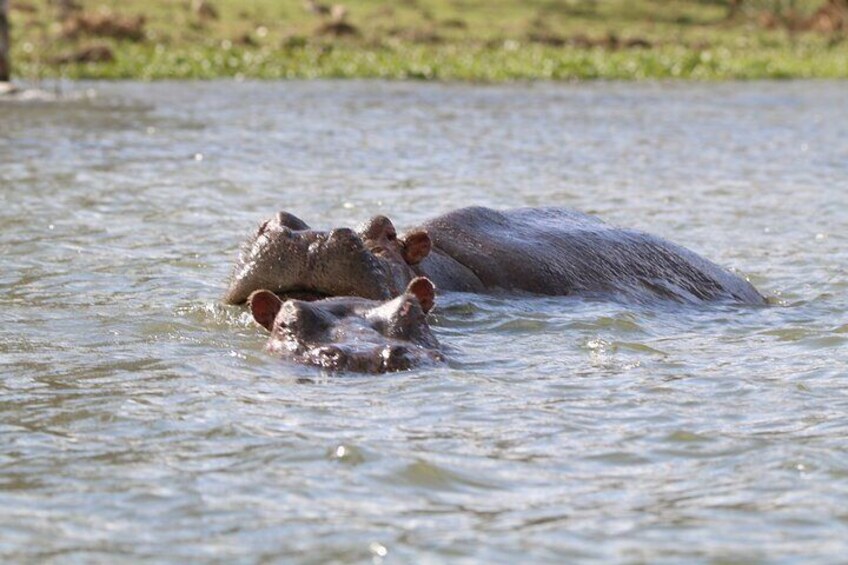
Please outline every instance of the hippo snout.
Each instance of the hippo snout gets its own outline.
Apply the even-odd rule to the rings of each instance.
[[[266,289],[284,296],[360,296],[377,299],[386,299],[396,294],[390,275],[381,263],[366,248],[364,241],[357,232],[349,228],[337,228],[328,232],[312,230],[301,220],[285,212],[279,212],[261,224],[241,252],[224,299],[228,304],[242,304],[254,290]]]

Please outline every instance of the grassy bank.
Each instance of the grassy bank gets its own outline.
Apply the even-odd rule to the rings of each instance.
[[[402,0],[395,2],[348,0],[334,7],[313,2],[264,0],[127,0],[62,2],[58,0],[12,0],[12,59],[17,77],[122,78],[146,79],[239,77],[250,78],[307,78],[324,77],[407,78],[492,81],[526,79],[608,79],[679,78],[707,80],[813,77],[848,78],[848,10],[838,0],[823,13],[824,0],[749,0],[733,11],[730,1],[591,0],[533,1],[511,0]]]

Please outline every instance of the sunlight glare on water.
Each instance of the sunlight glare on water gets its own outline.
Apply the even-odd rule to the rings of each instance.
[[[368,82],[126,83],[71,84],[96,96],[0,103],[1,398],[0,411],[0,557],[5,561],[396,561],[559,562],[587,559],[610,561],[840,562],[848,552],[847,342],[848,88],[843,83],[629,84],[475,86]],[[263,353],[264,336],[245,311],[219,301],[240,243],[263,219],[284,208],[318,228],[354,224],[382,212],[402,228],[471,203],[499,208],[550,205],[570,207],[669,238],[747,276],[771,299],[768,307],[623,303],[575,297],[441,295],[431,322],[451,361],[446,365],[386,376],[335,376],[284,363]]]

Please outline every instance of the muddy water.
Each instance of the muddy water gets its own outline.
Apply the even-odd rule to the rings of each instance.
[[[841,83],[757,83],[714,85],[523,85],[500,87],[365,83],[246,83],[64,84],[72,99],[0,103],[0,544],[3,561],[106,562],[116,561],[483,562],[575,561],[838,562],[848,553],[848,86]],[[281,363],[262,352],[263,336],[242,311],[218,301],[239,243],[261,218],[286,208],[318,227],[349,225],[380,212],[404,226],[469,203],[496,207],[561,204],[672,239],[748,276],[774,303],[769,307],[638,305],[571,298],[443,296],[432,321],[439,339],[449,346],[450,365],[381,377],[334,377]]]

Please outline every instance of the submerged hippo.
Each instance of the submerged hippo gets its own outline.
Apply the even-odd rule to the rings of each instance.
[[[262,224],[243,249],[224,300],[239,305],[256,289],[266,289],[281,295],[312,299],[330,296],[358,296],[382,301],[400,294],[413,278],[426,275],[440,291],[493,292],[523,292],[550,295],[564,295],[594,293],[637,300],[666,299],[681,301],[727,300],[750,304],[764,304],[764,299],[750,283],[679,245],[646,233],[612,226],[595,217],[562,208],[526,208],[502,211],[470,206],[438,217],[399,236],[390,219],[379,215],[355,229],[339,228],[328,232],[313,230],[299,218],[282,211]]]
[[[311,302],[291,299],[284,301],[270,290],[257,290],[247,298],[254,320],[269,331],[268,351],[300,363],[319,366],[332,371],[350,371],[372,373],[381,373],[405,370],[424,364],[444,361],[438,342],[431,332],[425,316],[433,306],[435,289],[430,281],[423,277],[412,280],[400,296],[386,302],[354,297],[327,298]]]

